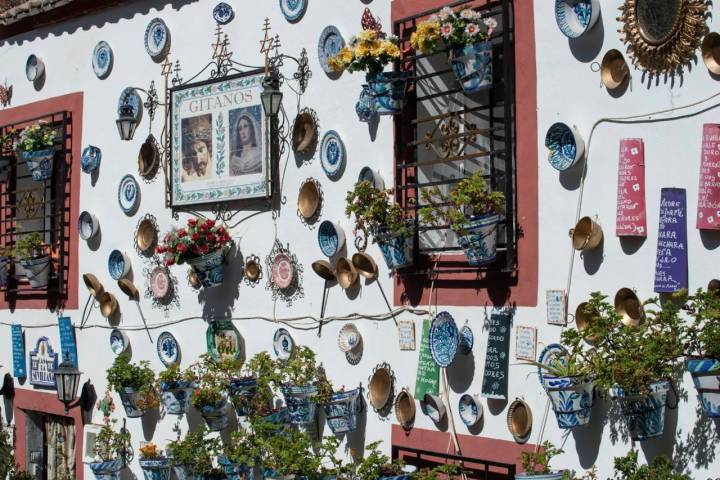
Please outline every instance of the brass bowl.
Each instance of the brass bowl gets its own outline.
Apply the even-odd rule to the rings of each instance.
[[[414,397],[404,388],[397,396],[394,403],[394,411],[399,424],[404,428],[408,428],[413,425],[416,413],[416,407]]]
[[[352,263],[359,275],[371,279],[377,278],[379,270],[377,264],[369,254],[362,252],[353,254],[352,259]]]
[[[604,86],[609,90],[613,90],[623,85],[629,76],[629,68],[621,52],[616,49],[611,49],[604,56],[601,63],[601,79]]]
[[[583,332],[599,319],[599,315],[596,311],[591,313],[586,312],[586,308],[589,302],[581,302],[577,307],[575,313],[575,321],[576,327],[579,332]],[[598,340],[597,336],[590,336],[586,339],[590,343],[594,343]]]
[[[336,267],[336,274],[338,282],[343,289],[348,289],[357,281],[358,277],[358,273],[352,263],[345,257],[341,257],[337,262]]]
[[[139,175],[144,178],[150,179],[156,174],[159,167],[160,159],[160,154],[156,143],[154,137],[149,136],[141,146],[138,157],[138,167]]]
[[[533,420],[532,412],[528,404],[522,400],[516,399],[509,407],[507,415],[507,426],[512,435],[517,438],[524,438],[531,432]]]
[[[133,282],[128,279],[118,279],[118,285],[122,292],[126,294],[131,300],[139,298],[139,291],[136,287]]]
[[[197,275],[197,274],[192,267],[188,269],[187,278],[187,279],[189,283],[192,288],[197,290],[200,289],[202,285]]]
[[[254,258],[250,258],[246,261],[244,269],[245,271],[245,276],[249,281],[253,282],[257,281],[260,277],[261,273],[261,268],[258,260]]]
[[[108,318],[115,314],[118,309],[118,303],[116,297],[112,294],[108,292],[103,292],[99,299],[101,314],[106,318]]]
[[[91,295],[97,299],[103,293],[104,289],[103,285],[99,281],[95,275],[86,272],[83,276],[83,280]]]
[[[707,290],[709,291],[713,291],[720,295],[720,280],[718,279],[713,279],[708,283]]]
[[[622,323],[628,326],[638,326],[644,322],[645,316],[642,303],[637,296],[634,291],[628,288],[621,288],[616,294],[614,301],[614,307],[617,313],[622,316]]]
[[[322,278],[327,281],[332,281],[336,279],[336,276],[331,264],[325,260],[317,260],[312,263],[312,268],[315,273]]]
[[[373,374],[368,384],[369,396],[369,401],[375,410],[382,410],[387,404],[390,398],[392,387],[392,379],[389,372],[386,368],[378,368]]]
[[[146,218],[139,223],[136,234],[136,241],[139,251],[146,253],[153,253],[158,241],[158,233],[152,220]]]
[[[574,228],[569,230],[569,235],[572,240],[573,248],[580,251],[587,250],[591,250],[597,247],[602,240],[603,236],[602,227],[591,218],[586,216],[580,219]]]
[[[294,121],[292,134],[293,148],[296,152],[303,153],[308,153],[311,147],[317,143],[318,131],[314,116],[309,110],[305,110],[298,114]]]
[[[298,210],[304,219],[311,219],[316,213],[320,204],[321,198],[321,194],[316,181],[312,179],[307,179],[302,185],[299,191],[297,205]]]
[[[706,35],[703,40],[701,46],[701,50],[704,63],[710,72],[716,75],[720,75],[720,34],[713,32]]]

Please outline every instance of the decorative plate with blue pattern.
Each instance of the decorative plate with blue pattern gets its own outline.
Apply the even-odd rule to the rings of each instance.
[[[279,0],[280,7],[283,14],[287,21],[294,23],[298,22],[302,18],[305,13],[307,6],[309,0]]]
[[[554,343],[549,345],[543,349],[539,356],[538,361],[541,365],[551,366],[558,363],[565,364],[567,361],[568,352],[562,345]],[[551,377],[555,377],[540,367],[538,367],[538,371],[541,383],[545,374]]]
[[[128,215],[132,215],[138,209],[140,198],[140,194],[139,185],[133,175],[127,174],[122,179],[119,185],[118,194],[118,202],[123,212]]]
[[[336,56],[345,45],[345,41],[337,27],[333,26],[327,26],[322,32],[319,38],[318,47],[318,56],[322,69],[328,74],[337,74],[328,64],[328,59],[331,57]]]
[[[564,35],[569,38],[577,38],[581,36],[593,27],[599,17],[600,6],[598,0],[555,0],[555,16],[559,28]]]
[[[453,317],[448,312],[444,311],[437,314],[432,322],[429,334],[429,347],[434,361],[441,367],[448,367],[453,361],[457,352],[460,339],[460,335]]]
[[[222,25],[228,24],[234,17],[234,10],[228,3],[224,2],[220,2],[214,7],[213,12],[213,17],[216,22]]]
[[[111,70],[113,62],[113,53],[111,48],[108,43],[104,41],[100,41],[95,47],[93,51],[92,62],[92,67],[95,74],[98,78],[103,79],[107,77]]]
[[[286,329],[280,328],[274,333],[273,342],[273,348],[276,355],[280,360],[288,360],[292,354],[295,346],[294,340]]]
[[[180,358],[180,350],[178,342],[170,332],[165,331],[160,334],[157,339],[156,345],[159,358],[165,367],[168,367],[178,363]]]
[[[146,52],[154,59],[160,59],[165,56],[170,45],[170,32],[167,26],[161,18],[154,18],[148,25],[145,32],[144,44]]]
[[[466,355],[471,353],[474,342],[474,336],[472,331],[469,325],[465,324],[462,328],[460,332],[461,338],[460,344],[461,352]]]
[[[333,130],[329,130],[324,135],[321,142],[320,151],[321,166],[323,170],[330,179],[336,179],[341,175],[344,169],[346,158],[346,152],[345,147],[340,137],[337,132]]]
[[[142,109],[142,99],[134,87],[127,87],[122,92],[119,98],[117,112],[119,116],[122,115],[122,110],[125,105],[132,107],[132,113],[136,120],[140,120]]]

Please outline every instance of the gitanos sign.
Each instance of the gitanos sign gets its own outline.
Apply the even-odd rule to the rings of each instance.
[[[54,352],[47,337],[41,337],[37,342],[35,350],[30,352],[29,356],[30,360],[30,374],[29,384],[47,388],[55,388],[55,377],[52,372],[58,365],[58,354]]]

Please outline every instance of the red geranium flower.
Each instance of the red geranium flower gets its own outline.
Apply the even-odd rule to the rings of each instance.
[[[195,226],[197,223],[197,219],[195,218],[191,218],[189,219],[188,220],[188,226],[191,227],[195,227]]]
[[[183,228],[182,228],[177,231],[177,235],[179,238],[183,238],[187,236],[187,231]]]
[[[179,253],[183,253],[183,252],[187,251],[187,245],[183,243],[179,243],[176,248]]]
[[[215,221],[210,219],[208,219],[207,221],[206,219],[205,225],[209,228],[213,227],[215,225]]]
[[[165,263],[167,266],[171,266],[175,264],[175,261],[173,257],[170,257],[165,259]]]
[[[206,241],[210,243],[215,242],[217,238],[214,233],[209,233],[206,237]]]
[[[200,238],[200,234],[196,232],[194,233],[193,233],[191,237],[193,241],[197,242]]]

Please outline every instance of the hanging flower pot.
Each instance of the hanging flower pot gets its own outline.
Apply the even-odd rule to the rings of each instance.
[[[393,115],[401,113],[404,103],[407,80],[409,76],[409,72],[381,72],[377,73],[368,73],[366,77],[367,83],[375,99],[376,107],[376,111],[378,115]]]
[[[288,422],[290,418],[289,413],[287,408],[283,408],[261,418],[266,422],[271,423],[277,425],[284,424]]]
[[[621,402],[622,412],[632,439],[638,441],[644,440],[662,435],[664,427],[664,417],[668,394],[671,384],[667,381],[659,381],[648,385],[648,394],[628,394],[622,389],[617,387],[613,389],[613,396]]]
[[[371,89],[370,89],[369,85],[363,85],[361,93],[355,106],[355,110],[359,120],[366,123],[371,121],[371,120],[377,113],[377,103]]]
[[[170,480],[170,466],[168,458],[160,458],[158,459],[139,460],[139,463],[144,475],[145,480]]]
[[[210,431],[216,432],[225,429],[229,423],[229,417],[227,411],[227,405],[228,403],[226,397],[223,400],[215,405],[206,405],[201,407],[200,412],[206,423]]]
[[[53,163],[55,152],[55,148],[50,148],[48,149],[33,151],[22,151],[22,156],[26,163],[32,175],[32,179],[36,181],[44,181],[52,177]]]
[[[549,397],[560,429],[570,429],[585,425],[589,422],[593,403],[593,385],[592,380],[586,377],[554,377],[546,374],[542,376],[541,383]]]
[[[700,399],[707,416],[713,418],[720,418],[720,360],[707,358],[701,359],[691,359],[688,361],[687,370],[691,373],[694,384],[700,396]]]
[[[18,261],[23,269],[25,277],[29,282],[32,288],[45,288],[48,283],[48,279],[51,268],[51,260],[49,255],[45,255],[43,256],[22,260]]]
[[[252,478],[253,472],[253,468],[246,465],[239,465],[231,462],[227,457],[219,456],[218,458],[218,462],[228,480],[235,480],[248,479]]]
[[[386,230],[379,230],[376,234],[376,239],[385,260],[387,267],[392,270],[401,269],[412,265],[413,261],[412,253],[413,247],[413,240],[412,236],[393,234]]]
[[[117,480],[119,477],[119,473],[125,466],[122,456],[114,460],[105,462],[93,462],[88,464],[89,467],[97,480]]]
[[[222,284],[224,277],[224,253],[223,249],[218,249],[206,255],[187,260],[187,263],[192,267],[198,278],[202,286],[206,288],[214,287]]]
[[[165,410],[168,414],[175,415],[182,415],[188,412],[193,391],[196,387],[195,382],[179,381],[171,382],[160,382],[161,397]]]
[[[360,397],[361,389],[357,388],[347,392],[338,392],[332,394],[329,402],[324,406],[327,422],[334,434],[338,434],[355,431],[357,422],[357,414],[362,408],[362,403]]]
[[[139,390],[131,387],[126,387],[118,392],[123,406],[125,409],[127,417],[132,418],[142,417],[146,412],[147,408],[145,408],[147,401],[148,393]]]
[[[285,385],[280,388],[286,403],[290,417],[290,423],[297,424],[305,424],[313,422],[315,418],[316,404],[312,397],[317,396],[318,390],[315,385],[310,384],[308,385]]]
[[[484,41],[455,49],[451,51],[450,58],[452,69],[463,89],[464,93],[473,93],[490,88],[493,84],[493,52],[492,45],[489,41]]]
[[[257,379],[252,377],[240,378],[231,380],[228,386],[228,392],[234,407],[238,416],[247,416],[250,412],[250,403],[257,391]]]
[[[468,262],[472,266],[480,266],[490,264],[496,261],[497,253],[497,229],[500,216],[494,212],[489,214],[481,215],[470,217],[462,227],[462,234],[458,232],[458,239],[460,246],[464,249]]]

